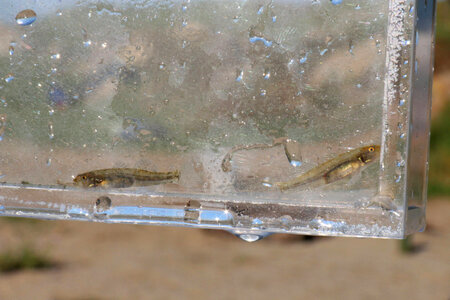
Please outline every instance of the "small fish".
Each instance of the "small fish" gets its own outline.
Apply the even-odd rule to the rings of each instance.
[[[278,187],[282,191],[290,188],[313,183],[326,184],[334,182],[344,178],[353,174],[377,159],[380,153],[380,146],[376,145],[372,145],[355,149],[340,155],[310,170],[305,173],[286,182],[276,182],[274,185]]]
[[[140,169],[128,168],[113,168],[111,169],[102,169],[84,173],[77,175],[74,179],[74,185],[86,188],[98,187],[107,188],[124,188],[132,186],[143,186],[159,184],[176,181],[180,176],[180,171],[166,172],[154,172]]]

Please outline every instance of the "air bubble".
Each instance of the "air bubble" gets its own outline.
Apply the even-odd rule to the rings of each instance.
[[[277,16],[273,16],[272,18],[272,22],[275,23],[277,19]]]
[[[17,24],[23,26],[31,25],[36,19],[36,14],[33,10],[29,9],[21,11],[17,14],[15,19]]]
[[[263,74],[264,79],[268,80],[268,78],[269,80],[271,75],[269,70],[265,70]]]
[[[260,91],[260,95],[262,96],[266,96],[267,92],[265,89],[261,89]]]
[[[86,40],[88,41],[84,41],[83,44],[84,47],[88,47],[92,45],[92,41],[90,40]]]
[[[54,60],[59,59],[60,59],[61,55],[58,53],[51,55],[51,57],[50,58]]]
[[[11,57],[14,53],[14,49],[15,50],[13,46],[9,46],[9,54]]]
[[[403,106],[406,102],[405,99],[401,99],[399,102],[399,106]]]

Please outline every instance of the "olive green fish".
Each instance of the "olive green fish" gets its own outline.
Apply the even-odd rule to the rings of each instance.
[[[334,182],[344,178],[353,174],[377,159],[378,159],[380,152],[380,146],[376,145],[372,145],[355,149],[345,153],[341,154],[334,158],[310,170],[303,174],[285,182],[276,182],[274,185],[283,191],[291,188],[309,184],[326,184]]]
[[[154,172],[140,169],[128,168],[112,168],[110,169],[104,169],[96,170],[80,174],[74,178],[74,185],[86,188],[98,187],[107,188],[124,188],[132,186],[144,186],[153,185],[171,182],[178,180],[180,176],[180,171],[166,172]]]

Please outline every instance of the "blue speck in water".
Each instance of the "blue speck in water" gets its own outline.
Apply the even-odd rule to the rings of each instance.
[[[68,97],[67,97],[62,88],[58,87],[51,87],[49,93],[49,100],[52,105],[59,106],[64,106],[68,104],[70,102]]]
[[[257,41],[263,42],[266,47],[268,47],[272,46],[272,41],[269,41],[264,38],[260,37],[250,37],[249,40],[251,43],[259,42]]]
[[[342,3],[342,0],[331,0],[331,3],[334,5],[338,5]]]

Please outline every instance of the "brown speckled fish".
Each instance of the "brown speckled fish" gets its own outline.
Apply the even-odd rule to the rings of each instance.
[[[353,174],[377,159],[380,153],[380,146],[376,145],[369,146],[358,148],[342,154],[310,170],[303,174],[285,182],[276,182],[274,185],[283,191],[284,190],[313,183],[326,184],[331,183],[344,178]]]
[[[144,186],[153,185],[171,182],[178,180],[180,176],[180,171],[166,172],[154,172],[140,169],[128,168],[112,168],[110,169],[101,169],[88,172],[77,175],[74,179],[74,185],[86,188],[100,187],[105,188],[124,188],[134,186]]]

